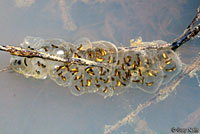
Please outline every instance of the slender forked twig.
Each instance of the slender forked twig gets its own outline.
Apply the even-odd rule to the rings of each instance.
[[[173,41],[175,42],[179,40],[181,39],[179,38],[182,38],[187,32],[191,32],[193,28],[193,27],[195,24],[200,18],[200,8],[197,9],[197,14],[196,15],[192,21],[184,31],[181,36],[180,36]]]
[[[175,39],[173,43],[172,41],[171,48],[171,49],[175,51],[175,50],[188,41],[196,37],[200,32],[200,23],[196,26],[193,28],[193,27],[195,24],[200,18],[200,8],[197,9],[197,13],[196,15],[192,21],[184,31],[183,34],[176,39]]]

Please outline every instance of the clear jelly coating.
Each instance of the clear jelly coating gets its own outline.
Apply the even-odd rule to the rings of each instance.
[[[97,41],[91,42],[88,38],[83,38],[72,43],[66,42],[60,39],[51,39],[45,40],[38,37],[31,37],[29,36],[25,38],[23,43],[21,44],[22,48],[44,52],[62,58],[71,58],[82,59],[98,63],[103,66],[84,65],[69,63],[65,63],[38,58],[32,58],[13,56],[10,61],[10,65],[13,70],[28,77],[33,77],[37,79],[45,79],[49,77],[59,85],[64,87],[71,86],[71,93],[77,96],[87,93],[97,93],[103,95],[105,98],[114,94],[118,95],[126,90],[128,87],[132,89],[137,88],[148,93],[155,93],[160,87],[160,86],[168,83],[182,71],[182,64],[177,54],[170,49],[156,49],[138,50],[131,47],[129,49],[121,47],[117,48],[114,44],[106,41]],[[141,40],[131,43],[132,46],[146,46],[165,43],[167,43],[163,41],[143,42]]]

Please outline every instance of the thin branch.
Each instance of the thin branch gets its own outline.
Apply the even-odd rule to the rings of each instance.
[[[196,24],[194,23],[197,23],[200,18],[200,8],[197,9],[197,13],[196,15],[192,21],[184,31],[182,35],[175,39],[172,44],[172,50],[175,50],[186,42],[192,39],[197,36],[200,32],[200,23],[195,27],[194,28],[192,27]]]
[[[92,66],[101,67],[105,67],[104,63],[99,63],[94,61],[88,60],[81,58],[62,58],[57,56],[51,55],[48,53],[38,51],[34,50],[30,50],[24,49],[20,47],[11,46],[7,45],[7,46],[0,45],[0,50],[8,52],[12,55],[16,56],[32,58],[36,57],[39,58],[50,60],[54,61],[61,62],[68,64],[76,64],[86,66]]]

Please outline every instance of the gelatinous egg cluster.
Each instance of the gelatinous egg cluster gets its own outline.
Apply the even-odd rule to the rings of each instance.
[[[145,92],[152,93],[156,92],[162,84],[166,84],[181,71],[182,67],[181,61],[175,52],[169,49],[157,49],[143,50],[137,51],[130,47],[130,49],[126,49],[122,47],[117,48],[114,44],[106,41],[98,41],[92,42],[87,39],[82,39],[72,43],[65,42],[64,40],[58,39],[52,39],[46,40],[36,37],[26,37],[24,41],[20,46],[26,49],[45,52],[62,58],[79,58],[101,63],[105,66],[82,65],[70,63],[65,63],[38,58],[19,57],[15,56],[12,57],[10,62],[11,68],[15,71],[24,75],[27,77],[31,76],[37,79],[45,79],[49,77],[59,85],[64,87],[69,86],[74,87],[70,89],[73,94],[78,96],[85,93],[97,93],[103,95],[104,97],[113,96],[114,92],[117,95],[121,93],[126,90],[125,86],[126,87],[138,88]]]

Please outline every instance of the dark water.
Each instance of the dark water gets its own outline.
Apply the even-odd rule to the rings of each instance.
[[[105,40],[110,41],[119,46],[129,46],[130,39],[137,38],[141,36],[144,41],[163,40],[169,42],[173,41],[176,37],[180,35],[196,14],[196,10],[200,4],[200,0],[125,0],[76,0],[73,2],[69,0],[18,0],[14,1],[0,0],[0,25],[1,35],[0,44],[8,44],[17,45],[22,42],[24,37],[28,35],[46,38],[61,38],[67,41],[73,41],[83,37],[87,37],[92,40]],[[137,89],[129,89],[123,94],[106,99],[96,94],[88,94],[80,96],[73,96],[70,92],[70,87],[65,88],[57,85],[52,80],[38,80],[31,78],[27,78],[16,73],[4,72],[0,74],[0,133],[5,134],[73,134],[103,134],[105,125],[112,125],[122,119],[139,105],[143,103],[152,96]],[[177,87],[175,92],[166,99],[145,109],[130,123],[114,131],[113,134],[170,134],[172,127],[178,127],[182,128],[195,127],[200,129],[200,88],[198,85],[197,79],[186,76],[179,86]],[[197,38],[189,42],[179,49],[180,56],[183,63],[190,64],[193,59],[198,56],[200,49],[199,43],[200,39]],[[9,55],[2,52],[0,66],[2,68],[9,65]]]

